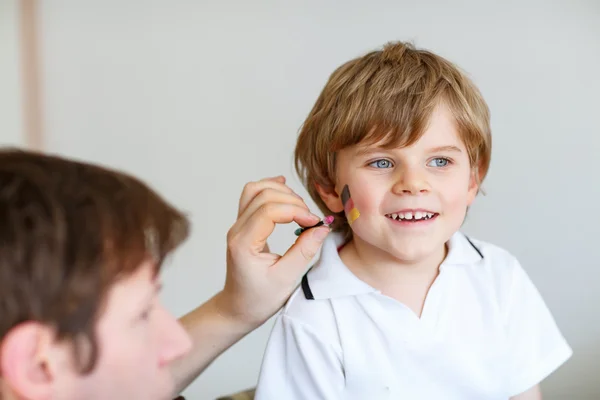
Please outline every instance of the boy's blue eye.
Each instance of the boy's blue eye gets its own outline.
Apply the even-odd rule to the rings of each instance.
[[[447,158],[433,158],[428,164],[428,166],[437,167],[443,167],[447,166],[450,162]]]
[[[391,168],[392,164],[391,161],[384,159],[379,159],[381,160],[376,160],[368,165],[376,168]]]

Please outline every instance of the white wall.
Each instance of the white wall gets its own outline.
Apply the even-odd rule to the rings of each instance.
[[[19,17],[18,0],[0,0],[0,146],[22,146],[24,142],[22,112],[21,108],[22,104],[21,68],[19,48]]]
[[[391,40],[412,40],[457,62],[472,75],[492,107],[494,143],[492,167],[485,185],[488,195],[478,200],[464,229],[475,236],[504,246],[518,256],[547,301],[575,353],[571,361],[544,384],[547,399],[595,399],[600,397],[600,313],[600,265],[596,253],[600,222],[597,209],[600,199],[598,97],[600,90],[600,4],[596,1],[522,1],[503,6],[475,0],[458,2],[370,1],[306,1],[296,2],[259,1],[56,1],[42,3],[44,81],[47,139],[50,150],[120,167],[144,177],[179,205],[191,213],[196,231],[166,274],[165,301],[178,316],[218,291],[224,280],[225,234],[235,215],[238,197],[244,182],[283,173],[302,194],[306,193],[293,178],[291,158],[297,131],[332,69],[351,58]],[[210,399],[254,384],[270,324],[265,325],[223,356],[185,393],[192,399]],[[293,241],[292,226],[277,231],[273,246],[280,251]]]

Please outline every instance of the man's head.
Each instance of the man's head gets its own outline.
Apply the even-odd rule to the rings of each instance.
[[[179,324],[161,305],[157,297],[159,271],[164,260],[188,235],[188,220],[142,182],[128,175],[97,166],[53,156],[8,149],[0,151],[0,385],[3,398],[50,399],[168,399],[172,394],[172,379],[166,365],[189,350],[190,340]]]
[[[299,136],[295,154],[296,168],[311,196],[324,213],[338,213],[333,229],[342,232],[349,238],[354,235],[378,247],[385,247],[399,257],[412,259],[432,246],[446,241],[459,227],[488,170],[491,156],[491,137],[488,107],[474,84],[454,65],[442,57],[404,43],[393,43],[341,65],[331,76],[306,120]],[[360,216],[350,227],[341,194],[347,185],[354,206],[353,217]],[[417,213],[429,220],[420,222],[397,221],[400,213],[405,220]]]

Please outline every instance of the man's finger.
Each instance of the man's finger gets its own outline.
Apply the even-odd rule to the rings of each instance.
[[[255,197],[263,191],[267,189],[277,190],[284,193],[288,193],[300,198],[295,192],[280,180],[270,179],[272,178],[246,184],[243,190],[239,201],[238,216],[242,214]]]
[[[266,204],[273,203],[292,204],[304,208],[308,211],[308,207],[300,197],[292,194],[279,191],[274,189],[269,188],[265,189],[255,196],[238,218],[241,224],[244,224],[248,219],[252,217],[255,212]]]
[[[238,220],[232,229],[230,236],[240,246],[235,246],[241,249],[250,248],[255,249],[264,244],[275,228],[276,224],[290,223],[295,222],[303,226],[310,226],[316,224],[321,218],[311,213],[305,208],[297,205],[286,203],[269,203],[263,205],[259,208],[243,223]]]

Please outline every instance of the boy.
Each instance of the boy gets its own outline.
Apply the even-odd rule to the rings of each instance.
[[[266,241],[277,223],[295,222],[308,225],[319,221],[285,183],[283,176],[246,184],[239,203],[238,219],[228,233],[227,279],[223,290],[178,321],[162,305],[158,297],[160,268],[164,259],[188,237],[188,219],[141,181],[121,172],[56,156],[9,149],[0,149],[0,400],[142,399],[170,400],[220,354],[275,313],[289,296],[328,232],[327,227],[304,233],[282,257],[264,252]]]
[[[310,194],[323,212],[336,214],[333,232],[324,243],[319,261],[302,280],[302,284],[278,316],[266,350],[256,395],[257,400],[291,399],[541,399],[538,383],[569,358],[572,353],[531,281],[513,256],[496,246],[470,238],[458,232],[488,170],[492,150],[488,107],[474,84],[446,59],[404,43],[395,43],[344,64],[333,73],[304,124],[297,143],[295,156],[297,169]]]

